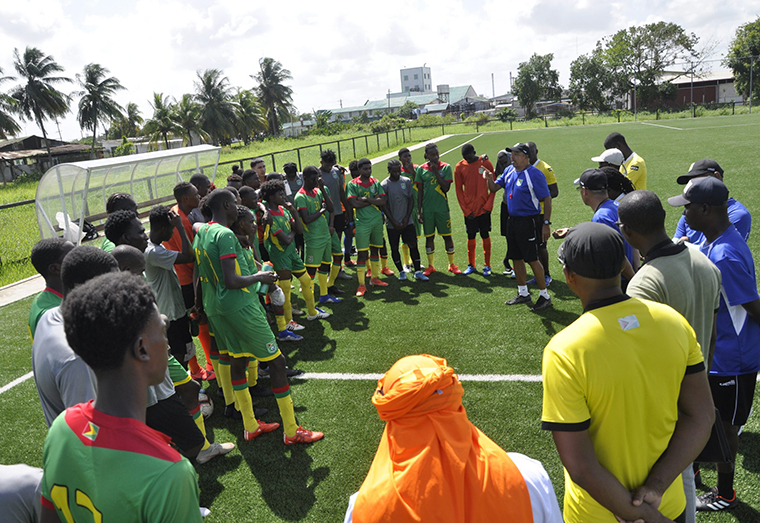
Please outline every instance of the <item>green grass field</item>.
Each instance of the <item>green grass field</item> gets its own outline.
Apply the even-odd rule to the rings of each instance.
[[[516,283],[500,275],[505,243],[499,232],[498,198],[494,216],[494,276],[452,276],[447,273],[442,240],[437,241],[436,273],[428,283],[401,283],[392,278],[387,290],[370,290],[363,300],[352,297],[330,308],[335,316],[318,324],[308,323],[303,342],[284,346],[290,365],[309,372],[382,373],[401,356],[426,352],[444,357],[461,374],[540,374],[541,351],[549,339],[581,314],[580,303],[564,284],[559,263],[551,256],[553,309],[534,315],[525,307],[506,308],[502,303],[516,293]],[[207,521],[342,521],[349,495],[359,488],[372,460],[383,426],[370,402],[375,381],[294,380],[292,384],[298,419],[304,426],[326,432],[325,440],[309,446],[293,448],[283,446],[279,430],[249,443],[242,441],[242,424],[225,419],[219,409],[207,422],[212,439],[237,442],[239,449],[198,468],[202,505],[212,509]],[[495,158],[498,150],[519,141],[536,141],[540,156],[555,168],[561,193],[553,206],[553,227],[569,226],[590,219],[591,210],[583,205],[571,182],[586,168],[595,165],[589,159],[603,151],[602,142],[609,132],[620,131],[648,163],[648,187],[664,199],[683,190],[674,180],[695,160],[712,156],[724,167],[730,192],[751,211],[760,208],[760,193],[753,177],[760,158],[757,142],[760,115],[691,120],[529,130],[455,136],[438,143],[445,162],[457,163],[461,144],[472,139],[477,152]],[[560,501],[564,491],[561,465],[550,435],[540,430],[541,384],[522,382],[465,382],[464,404],[472,421],[502,447],[541,460],[550,474]],[[0,449],[0,464],[24,462],[40,467],[45,425],[32,379],[0,394],[0,417],[3,421]],[[760,521],[760,420],[755,414],[744,429],[737,461],[736,486],[742,504],[729,514],[699,514],[699,522]],[[4,334],[0,346],[0,387],[32,370],[26,321],[31,298],[0,308],[0,325]],[[450,201],[458,265],[466,267],[466,240],[463,221],[452,189]],[[265,420],[279,420],[275,402],[267,397],[256,403],[271,410]],[[669,230],[673,230],[680,211],[667,206]],[[757,260],[760,249],[757,232],[749,240]],[[373,176],[385,178],[384,165],[375,165]],[[705,470],[706,482],[715,484],[715,471]],[[352,296],[356,281],[341,284]],[[550,240],[549,253],[556,252],[558,241]],[[422,151],[414,151],[415,162],[422,163]]]

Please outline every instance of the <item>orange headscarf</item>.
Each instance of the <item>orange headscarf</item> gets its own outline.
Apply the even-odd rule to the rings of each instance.
[[[378,389],[372,399],[381,418],[387,422],[380,444],[368,474],[359,491],[353,510],[354,523],[404,522],[476,522],[497,519],[519,523],[532,521],[530,498],[524,481],[519,471],[507,454],[469,421],[461,403],[463,388],[452,368],[448,367],[445,359],[427,355],[403,357],[378,381]]]

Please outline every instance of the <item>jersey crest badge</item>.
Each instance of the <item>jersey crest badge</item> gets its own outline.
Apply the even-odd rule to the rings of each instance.
[[[94,442],[96,439],[99,431],[99,427],[91,422],[88,422],[83,432],[82,431],[82,436]]]
[[[266,344],[268,345],[266,346],[267,350],[270,354],[274,354],[276,353],[278,349],[277,345],[275,341],[272,341]]]
[[[635,315],[632,315],[617,319],[623,331],[628,331],[640,327],[639,321]]]
[[[519,188],[520,185],[521,187],[523,183],[523,179],[518,179],[516,182],[516,184]]]
[[[402,190],[405,190],[406,189],[406,185],[405,182],[401,182],[400,186]]]

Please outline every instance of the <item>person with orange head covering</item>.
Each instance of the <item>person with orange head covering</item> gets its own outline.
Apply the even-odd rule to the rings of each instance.
[[[496,517],[516,523],[563,522],[552,484],[541,463],[520,454],[505,452],[470,422],[462,403],[463,387],[454,371],[444,359],[428,355],[416,355],[399,359],[380,380],[372,401],[382,419],[387,422],[380,444],[367,476],[358,492],[351,497],[345,523],[413,522],[428,521],[467,522],[485,521]]]

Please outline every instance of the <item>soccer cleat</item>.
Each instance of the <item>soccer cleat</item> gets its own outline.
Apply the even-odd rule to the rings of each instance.
[[[464,270],[463,274],[465,275],[469,275],[478,272],[476,268],[477,267],[471,266],[473,265],[468,265],[466,269]]]
[[[483,276],[489,277],[492,273],[492,271],[490,267],[486,265],[483,269]]]
[[[404,268],[404,272],[411,273],[415,272],[412,265],[405,265]]]
[[[434,266],[430,265],[431,266],[426,267],[423,273],[426,277],[429,277],[432,273],[436,272],[436,270]]]
[[[536,284],[536,280],[535,277],[533,277],[527,281],[526,284],[527,285],[532,285]]]
[[[429,281],[429,278],[422,272],[424,271],[415,271],[414,276],[415,280],[425,281]]]
[[[201,368],[199,368],[199,372],[195,373],[191,373],[191,377],[193,380],[200,381],[205,381],[209,380],[208,373],[205,369]]]
[[[341,268],[337,276],[337,279],[346,280],[350,280],[353,278],[350,276],[342,269]]]
[[[297,369],[293,369],[286,367],[286,375],[288,378],[293,377],[299,376],[305,373],[304,372],[304,371]]]
[[[307,316],[307,320],[312,321],[319,319],[325,319],[330,317],[332,313],[329,313],[319,308],[315,308],[316,312],[316,314]]]
[[[338,288],[338,287],[334,285],[329,287],[328,288],[328,294],[330,294],[334,296],[336,296],[344,294],[344,291]]]
[[[535,304],[531,309],[534,313],[547,308],[552,307],[551,298],[547,299],[540,295]]]
[[[367,265],[365,276],[367,278],[371,278],[372,274],[371,268],[368,266]]]
[[[512,279],[515,279],[516,276],[515,275],[514,270],[510,269],[505,269],[502,274]]]
[[[297,334],[287,329],[279,332],[278,335],[278,340],[282,342],[294,342],[303,340],[303,336]]]
[[[370,281],[370,285],[374,287],[387,287],[388,285],[389,284],[383,281],[378,278],[372,278]]]
[[[267,397],[275,395],[270,388],[263,386],[258,382],[256,385],[248,387],[250,393],[253,398],[253,396],[260,397]]]
[[[231,419],[242,420],[242,413],[236,409],[233,403],[225,407],[224,416]],[[258,409],[254,407],[254,416],[258,418],[262,417],[268,413],[268,409],[264,408]]]
[[[391,276],[395,274],[393,270],[388,267],[385,267],[381,269],[381,274],[388,276]]]
[[[347,267],[355,267],[356,263],[349,258],[344,261],[344,265]]]
[[[462,272],[459,268],[459,267],[453,264],[452,264],[450,265],[449,266],[448,271],[454,274],[454,275],[458,275],[462,274]]]
[[[550,284],[551,284],[553,280],[551,277],[551,276],[546,275],[545,278],[545,284],[547,288]]]
[[[236,446],[232,443],[218,443],[214,442],[206,449],[199,452],[196,458],[196,462],[199,464],[204,464],[217,456],[226,454],[232,451]]]
[[[283,433],[283,440],[286,445],[291,445],[299,443],[310,443],[318,441],[324,437],[324,433],[315,431],[311,431],[299,426],[294,436],[290,437]]]
[[[274,431],[275,430],[280,427],[280,423],[266,423],[257,419],[259,426],[255,431],[250,431],[244,430],[244,438],[246,441],[250,441],[262,434]]]
[[[532,300],[530,296],[531,295],[523,296],[519,294],[517,296],[505,302],[505,305],[514,305],[528,303],[532,303]]]
[[[357,287],[356,296],[359,297],[363,297],[365,294],[367,290],[365,285],[359,285],[358,289]]]
[[[401,270],[397,278],[401,281],[407,281],[407,276],[406,272],[402,271]]]
[[[342,299],[336,297],[329,294],[322,296],[320,296],[319,301],[320,304],[331,303],[338,303],[342,302]]]
[[[709,511],[717,511],[728,510],[736,507],[739,502],[737,498],[735,490],[733,492],[733,497],[729,499],[723,497],[718,494],[717,487],[716,487],[711,490],[697,496],[696,505],[696,510],[704,512]]]
[[[303,330],[306,328],[304,326],[299,324],[293,320],[291,320],[288,324],[286,329],[293,332]]]

